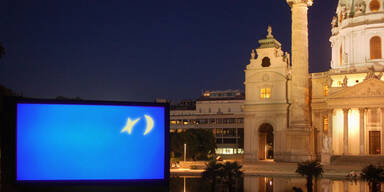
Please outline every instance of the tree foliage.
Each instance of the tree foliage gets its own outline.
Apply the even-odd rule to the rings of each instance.
[[[306,162],[302,162],[298,163],[298,166],[295,172],[307,178],[307,190],[308,192],[312,192],[313,190],[313,186],[312,181],[313,183],[313,178],[316,178],[322,175],[323,171],[323,169],[321,165],[318,161],[304,161]]]
[[[202,172],[202,178],[210,182],[211,184],[211,191],[214,192],[215,190],[216,183],[217,181],[221,181],[228,186],[228,192],[232,192],[234,188],[234,184],[236,184],[237,183],[239,178],[243,176],[243,172],[241,170],[242,166],[236,162],[227,162],[223,164],[219,164],[214,160],[213,160],[208,163],[204,172]]]
[[[361,178],[363,180],[367,181],[371,188],[371,191],[373,192],[377,192],[378,190],[378,184],[379,186],[380,182],[384,182],[384,169],[380,167],[377,167],[373,165],[368,165],[368,166],[362,169]]]
[[[222,164],[218,164],[215,160],[213,160],[208,163],[204,172],[202,172],[202,178],[206,180],[210,183],[211,183],[211,192],[214,192],[216,187],[217,179],[218,181],[218,176],[220,176],[222,168],[223,167]]]
[[[184,132],[178,133],[171,133],[170,138],[170,150],[174,157],[181,157],[184,152],[184,143],[187,144],[187,158],[194,160],[206,160],[210,159],[214,156],[216,147],[215,138],[212,132],[208,130],[204,129],[189,129]]]
[[[222,179],[225,184],[227,184],[229,192],[232,192],[233,190],[233,186],[239,177],[240,178],[243,174],[243,173],[241,170],[242,166],[240,165],[236,162],[227,162],[222,166],[221,177]]]

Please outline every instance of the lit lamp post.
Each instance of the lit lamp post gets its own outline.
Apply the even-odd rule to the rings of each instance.
[[[185,142],[184,144],[184,162],[186,162],[186,148],[187,144]]]

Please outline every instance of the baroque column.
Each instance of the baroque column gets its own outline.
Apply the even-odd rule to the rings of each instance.
[[[309,66],[308,41],[308,20],[307,16],[308,10],[308,6],[312,6],[312,0],[287,0],[287,1],[291,8],[292,16],[292,82],[291,97],[292,99],[290,115],[290,127],[299,128],[308,128],[310,124],[309,99],[309,74],[308,70]]]
[[[365,115],[365,108],[359,108],[359,115],[360,119],[359,121],[360,127],[359,125],[360,131],[360,155],[365,155],[365,128],[364,123],[365,125],[364,121]]]
[[[347,155],[349,154],[348,145],[348,115],[349,109],[343,109],[344,123],[344,132],[343,130],[344,136],[343,135],[344,141],[344,153],[342,154]]]
[[[292,78],[291,83],[290,96],[291,100],[289,110],[289,116],[288,143],[292,143],[290,151],[290,157],[286,160],[295,162],[312,159],[314,156],[312,147],[310,145],[311,132],[313,131],[311,127],[311,118],[309,100],[310,97],[309,92],[309,74],[308,70],[309,66],[308,41],[308,7],[312,5],[313,1],[311,0],[286,0],[291,9],[292,17],[292,70],[291,74]]]

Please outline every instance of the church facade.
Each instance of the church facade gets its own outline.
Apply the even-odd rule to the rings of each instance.
[[[244,161],[251,162],[272,158],[276,161],[285,162],[296,162],[313,159],[318,159],[324,164],[330,164],[336,157],[346,157],[350,158],[363,156],[369,159],[384,157],[384,62],[382,45],[384,36],[384,0],[339,0],[335,16],[332,21],[332,34],[330,38],[332,54],[331,67],[329,71],[309,74],[308,69],[308,26],[307,16],[308,8],[313,4],[312,0],[287,0],[292,12],[292,55],[283,52],[280,44],[274,37],[269,26],[267,38],[259,40],[260,47],[252,51],[250,61],[245,70],[245,101],[243,106],[244,114]],[[273,158],[270,154],[269,150],[273,148]]]

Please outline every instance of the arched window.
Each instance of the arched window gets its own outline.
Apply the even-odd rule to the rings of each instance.
[[[339,59],[340,59],[339,64],[339,66],[342,66],[343,62],[343,51],[342,46],[340,46]]]
[[[379,36],[375,36],[370,39],[370,58],[373,59],[381,59],[382,57],[382,53],[381,38]]]
[[[378,11],[380,8],[380,2],[377,0],[373,0],[371,1],[369,6],[371,11],[374,12]]]

